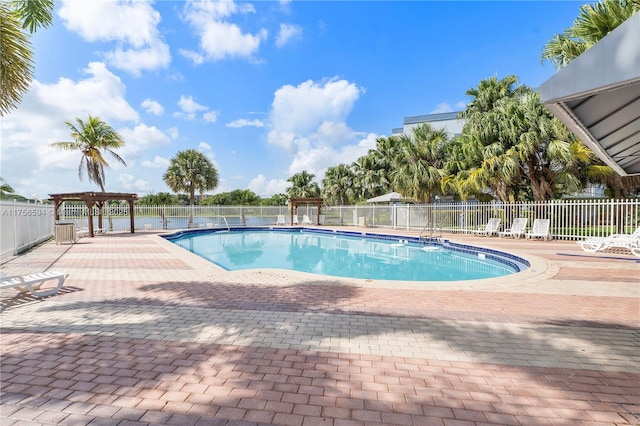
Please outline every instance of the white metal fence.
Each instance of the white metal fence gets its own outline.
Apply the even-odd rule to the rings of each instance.
[[[40,243],[49,239],[53,236],[54,224],[54,209],[53,205],[27,203],[11,201],[0,201],[0,258],[16,255]]]
[[[515,217],[528,217],[530,226],[536,218],[551,219],[551,234],[556,238],[567,239],[576,239],[588,236],[604,236],[614,233],[633,232],[640,224],[640,199],[623,200],[556,200],[547,202],[489,203],[438,203],[426,205],[405,204],[342,206],[322,206],[320,218],[321,224],[335,226],[363,226],[415,230],[421,230],[426,227],[440,227],[444,232],[465,233],[483,226],[492,216],[501,218],[503,227],[508,228]],[[135,206],[135,230],[183,229],[190,227],[211,227],[270,226],[276,224],[278,215],[284,215],[288,224],[290,214],[287,206]],[[111,206],[109,210],[103,209],[103,229],[115,231],[129,230],[128,206]],[[81,227],[87,227],[87,208],[83,206],[66,206],[61,211],[61,219],[74,222]],[[317,223],[317,207],[309,205],[299,207],[297,213],[298,223],[302,223],[303,216],[308,216],[312,223]],[[94,228],[99,228],[97,208],[94,213]]]
[[[536,218],[550,219],[550,232],[554,238],[565,239],[579,239],[590,236],[606,236],[612,233],[631,233],[640,226],[640,199],[616,200],[602,200],[555,200],[547,202],[489,203],[437,203],[425,205],[355,206],[327,207],[323,209],[327,224],[339,225],[364,224],[375,227],[385,227],[399,229],[420,230],[426,227],[439,227],[443,232],[456,233],[467,233],[486,224],[489,218],[496,217],[500,218],[503,229],[509,228],[515,218],[526,217],[530,227]]]
[[[530,227],[536,218],[551,219],[550,232],[554,238],[574,240],[590,236],[606,236],[612,233],[631,233],[640,226],[640,199],[619,200],[598,199],[594,200],[556,200],[538,203],[531,202],[513,203],[437,203],[426,205],[395,204],[387,205],[322,206],[320,220],[322,225],[339,226],[364,226],[384,228],[415,230],[437,227],[446,233],[467,233],[484,225],[492,216],[501,218],[503,228],[509,228],[514,218],[526,216]],[[246,226],[276,226],[278,215],[284,215],[287,224],[290,216],[288,206],[145,206],[135,205],[135,230],[185,229],[189,227],[206,228],[220,228]],[[53,236],[53,206],[8,202],[2,202],[2,256],[14,254]],[[103,225],[98,224],[98,209],[94,208],[94,229],[102,228],[107,231],[128,231],[130,224],[128,206],[112,205],[103,209]],[[81,228],[87,228],[87,206],[65,204],[60,210],[60,219],[66,222],[72,222]],[[305,214],[314,224],[317,220],[317,207],[309,205],[298,207],[297,218],[300,224]]]

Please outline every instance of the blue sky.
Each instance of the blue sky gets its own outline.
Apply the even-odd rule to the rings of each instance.
[[[124,167],[111,160],[112,167],[106,170],[106,190],[145,194],[170,191],[161,178],[171,158],[184,149],[197,148],[210,158],[219,172],[219,185],[211,194],[245,188],[266,197],[286,190],[288,177],[304,170],[314,174],[319,184],[327,167],[349,164],[375,146],[376,137],[389,136],[393,128],[401,127],[405,116],[463,110],[468,99],[464,93],[485,78],[516,74],[522,83],[536,88],[556,71],[550,64],[539,61],[543,43],[573,23],[583,2],[567,1],[508,2],[356,1],[271,1],[235,2],[64,0],[56,2],[53,27],[39,30],[33,38],[35,54],[35,78],[20,107],[1,119],[1,176],[23,196],[46,198],[51,193],[97,190],[98,186],[78,178],[79,153],[52,150],[49,143],[72,140],[65,122],[96,115],[116,129],[126,141],[126,147],[118,151],[128,165]]]

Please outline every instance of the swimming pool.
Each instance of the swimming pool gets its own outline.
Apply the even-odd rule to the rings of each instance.
[[[170,241],[202,257],[227,270],[266,268],[285,269],[333,276],[383,280],[424,281],[453,281],[500,277],[526,269],[529,265],[526,260],[506,253],[443,241],[420,241],[414,237],[395,237],[377,234],[292,228],[240,228],[227,231],[199,230],[184,231],[165,236]]]

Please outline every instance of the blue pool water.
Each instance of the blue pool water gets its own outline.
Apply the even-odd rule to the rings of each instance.
[[[515,256],[493,251],[480,251],[468,246],[442,244],[433,242],[428,245],[414,241],[384,236],[366,236],[347,233],[293,229],[246,229],[226,231],[187,231],[169,235],[167,239],[227,270],[236,270],[260,268],[273,268],[299,271],[333,276],[385,280],[426,281],[446,281],[469,280],[504,276],[520,271],[528,266],[526,261]]]

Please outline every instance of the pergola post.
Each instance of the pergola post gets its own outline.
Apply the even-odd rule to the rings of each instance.
[[[130,232],[133,233],[134,233],[135,229],[134,222],[135,224],[134,217],[134,202],[131,198],[129,201],[128,199],[130,218]]]
[[[93,215],[92,213],[93,203],[91,200],[87,199],[85,200],[88,210],[88,227],[89,237],[94,237]]]

